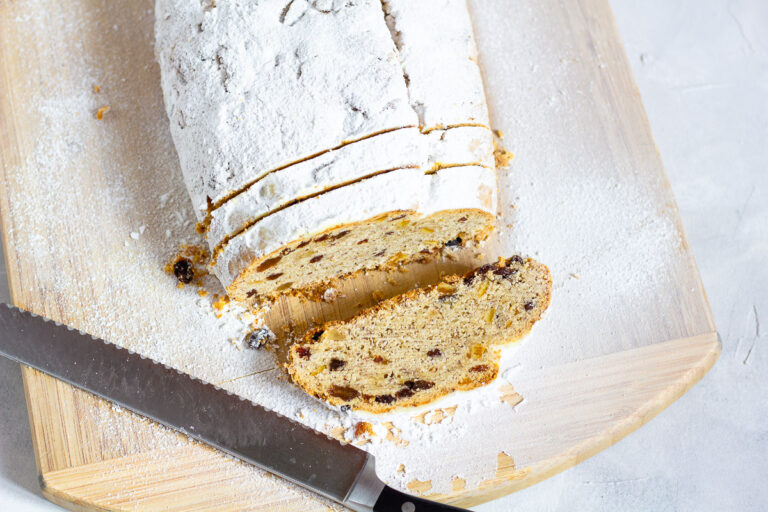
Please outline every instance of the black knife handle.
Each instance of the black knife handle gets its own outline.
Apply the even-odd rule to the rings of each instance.
[[[467,510],[415,497],[385,486],[375,504],[373,508],[373,512],[467,512]]]

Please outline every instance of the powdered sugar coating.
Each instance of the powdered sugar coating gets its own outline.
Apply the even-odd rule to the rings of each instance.
[[[271,211],[303,197],[320,192],[328,188],[385,170],[421,166],[424,151],[419,147],[420,140],[418,128],[407,128],[371,137],[267,175],[240,194],[225,203],[211,213],[211,221],[207,236],[210,247],[214,249],[223,239],[251,221],[267,214]]]
[[[268,171],[308,157],[352,140],[388,129],[418,124],[410,105],[396,49],[384,22],[379,0],[331,1],[282,0],[209,2],[191,2],[187,0],[158,0],[156,6],[156,54],[161,66],[165,104],[182,169],[198,216],[205,214],[209,200],[214,203]]]
[[[477,62],[477,51],[469,12],[465,0],[383,0],[386,20],[398,49],[405,76],[407,81],[410,104],[419,116],[419,125],[426,129],[470,123],[489,126],[489,119],[480,69]]]
[[[423,135],[417,128],[407,128],[375,136],[267,175],[240,194],[213,211],[207,237],[211,250],[215,249],[223,241],[246,225],[298,199],[387,170],[409,167],[416,167],[426,171],[437,165],[461,165],[478,164],[488,167],[493,167],[492,137],[489,130],[481,127],[461,127],[447,130],[435,130]]]
[[[490,168],[495,168],[493,138],[491,131],[485,127],[467,126],[459,126],[453,128],[432,130],[426,136],[429,145],[426,169],[432,168],[436,165],[445,165],[473,163]]]

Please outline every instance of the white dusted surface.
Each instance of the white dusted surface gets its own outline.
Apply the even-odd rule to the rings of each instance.
[[[768,402],[764,399],[768,380],[768,353],[765,349],[768,302],[768,221],[768,148],[768,102],[768,4],[759,0],[730,2],[718,0],[670,2],[661,0],[639,2],[612,0],[614,12],[682,217],[688,240],[694,251],[723,344],[723,354],[708,375],[688,393],[650,423],[601,454],[538,485],[476,508],[484,512],[520,511],[543,512],[612,511],[759,511],[768,507],[768,488],[764,483],[768,462],[764,456],[768,451]]]
[[[766,355],[755,344],[760,335],[757,318],[767,306],[765,291],[758,288],[766,281],[763,261],[766,255],[765,207],[759,200],[766,188],[764,148],[766,112],[749,122],[766,91],[757,84],[766,81],[755,62],[765,65],[766,44],[751,27],[758,27],[758,14],[747,15],[734,6],[732,13],[713,1],[709,10],[699,4],[673,8],[659,3],[655,11],[626,11],[616,4],[617,15],[655,131],[712,304],[724,344],[724,355],[711,374],[677,405],[630,438],[592,460],[533,488],[477,509],[484,510],[591,510],[595,509],[658,510],[758,509],[767,501],[759,477],[765,473],[765,462],[758,458],[765,445],[765,428],[757,421],[767,415],[759,391],[758,375],[765,372]],[[0,468],[16,468],[15,458],[31,457],[31,451],[7,457],[5,434],[1,434]],[[712,64],[719,59],[728,59],[726,70]],[[632,36],[655,37],[634,45]],[[19,495],[18,487],[11,482],[11,498]],[[17,423],[2,432],[19,432]],[[743,103],[732,104],[732,97],[743,98]],[[643,67],[638,61],[640,52],[645,54]],[[744,155],[744,160],[734,162],[734,155]],[[662,14],[664,8],[677,10]]]

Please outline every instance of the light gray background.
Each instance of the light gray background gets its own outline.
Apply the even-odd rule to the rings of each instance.
[[[476,508],[481,512],[520,511],[542,512],[611,511],[768,511],[768,347],[764,346],[768,324],[768,75],[768,3],[764,0],[643,0],[611,0],[619,26],[705,285],[723,343],[723,354],[713,370],[695,388],[641,430],[583,464],[524,491]],[[0,359],[0,511],[61,511],[40,497],[19,367]],[[0,270],[0,299],[8,301],[4,264]]]

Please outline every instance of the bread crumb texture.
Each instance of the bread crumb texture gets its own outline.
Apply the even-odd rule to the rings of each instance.
[[[298,239],[279,250],[254,260],[227,289],[234,300],[250,304],[265,298],[274,299],[283,293],[321,300],[327,289],[332,288],[339,281],[363,271],[393,268],[420,260],[428,261],[443,249],[484,240],[493,228],[494,220],[486,211],[466,209],[445,211],[425,217],[415,211],[396,211],[376,217],[365,222],[347,224]]]
[[[508,259],[482,266],[463,276],[453,275],[446,277],[438,284],[394,297],[362,312],[347,321],[331,322],[309,331],[300,342],[291,347],[287,368],[294,381],[308,393],[333,405],[347,405],[355,409],[376,413],[386,412],[398,407],[423,405],[456,390],[469,390],[490,383],[498,375],[499,348],[526,335],[549,305],[551,294],[551,277],[547,267],[533,260],[514,256]]]

